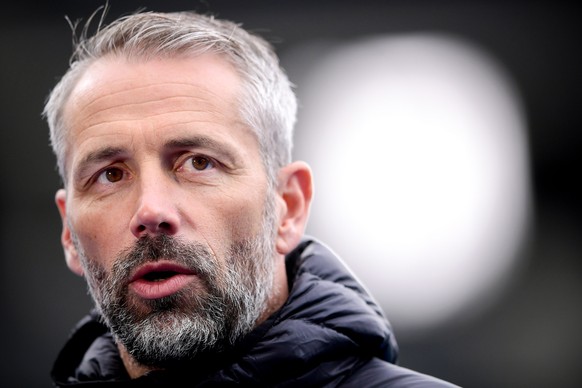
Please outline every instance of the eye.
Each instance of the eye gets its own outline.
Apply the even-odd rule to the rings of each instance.
[[[118,168],[109,168],[103,171],[102,171],[98,177],[98,182],[103,184],[114,183],[118,182],[122,180],[124,176],[124,171]]]
[[[214,158],[206,156],[202,154],[195,154],[189,153],[179,158],[176,162],[176,172],[183,174],[186,179],[195,179],[210,178],[217,167],[221,166],[220,162],[216,161]]]
[[[191,163],[193,168],[199,171],[202,171],[213,167],[214,165],[212,161],[208,158],[203,156],[195,156],[191,158]]]

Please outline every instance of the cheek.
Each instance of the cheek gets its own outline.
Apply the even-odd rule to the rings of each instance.
[[[215,211],[211,213],[206,225],[213,225],[211,233],[218,239],[225,241],[239,241],[246,238],[256,236],[261,230],[263,220],[265,197],[265,193],[255,192],[242,195],[237,195],[236,200],[233,196],[221,198],[216,201],[216,206]]]
[[[109,267],[109,263],[124,248],[120,227],[122,216],[118,209],[113,213],[97,206],[93,206],[84,208],[71,218],[72,224],[72,228],[76,234],[78,241],[85,253],[87,257],[98,262],[106,267]],[[116,214],[116,216],[111,216],[111,214]]]

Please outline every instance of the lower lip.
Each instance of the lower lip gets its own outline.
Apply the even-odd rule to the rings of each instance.
[[[191,282],[195,280],[196,276],[191,274],[177,274],[169,278],[159,281],[151,281],[141,278],[134,281],[130,284],[130,289],[141,298],[146,299],[157,299],[169,296],[179,291],[185,287]]]

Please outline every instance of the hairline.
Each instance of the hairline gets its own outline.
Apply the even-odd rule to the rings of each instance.
[[[87,38],[85,29],[76,45],[69,69],[50,94],[43,112],[51,130],[51,143],[57,158],[59,172],[65,185],[67,184],[66,155],[70,147],[69,135],[71,130],[66,122],[64,113],[74,90],[83,76],[94,63],[113,54],[131,60],[145,61],[156,58],[196,57],[206,53],[215,54],[231,64],[242,81],[237,103],[241,119],[257,137],[262,161],[272,184],[276,178],[276,171],[291,160],[292,134],[297,106],[296,99],[291,89],[292,85],[287,78],[272,47],[261,37],[250,33],[231,21],[225,20],[218,21],[212,17],[190,12],[167,14],[142,12],[120,18],[97,32],[94,36]],[[130,36],[135,41],[129,44],[112,41],[116,34],[128,32],[116,27],[134,17],[164,20],[180,23],[180,18],[193,16],[192,24],[199,23],[200,27],[168,40],[152,41],[150,36],[145,45],[140,45],[132,31]],[[167,25],[158,25],[158,31],[167,35],[169,30]],[[138,22],[140,34],[144,35],[144,24],[152,21]],[[187,24],[179,25],[187,29]],[[112,29],[114,35],[108,35]]]

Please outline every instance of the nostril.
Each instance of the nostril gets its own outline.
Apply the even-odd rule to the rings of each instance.
[[[167,222],[162,222],[159,224],[159,228],[164,230],[168,230],[172,228],[171,227],[169,223]]]
[[[133,217],[130,223],[130,228],[133,235],[139,238],[146,234],[154,235],[161,234],[173,235],[177,231],[179,224],[179,217],[170,212],[144,210],[140,209]]]

